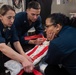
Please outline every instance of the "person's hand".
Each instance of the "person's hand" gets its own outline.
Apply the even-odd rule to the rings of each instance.
[[[33,71],[34,67],[33,63],[29,61],[29,60],[25,58],[26,59],[22,61],[22,64],[25,72],[30,73]]]
[[[25,57],[31,62],[33,62],[31,58],[27,55],[25,53]]]
[[[35,40],[29,40],[29,44],[33,44],[38,45],[44,44],[42,43],[47,39],[43,37],[44,38],[38,38]]]
[[[47,40],[51,41],[52,40],[56,37],[55,33],[53,32],[49,33],[47,35]]]
[[[44,38],[39,38],[37,39],[36,39],[34,43],[38,45],[42,44],[44,42]]]

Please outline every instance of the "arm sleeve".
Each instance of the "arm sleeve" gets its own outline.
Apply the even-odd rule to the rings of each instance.
[[[5,38],[2,37],[1,30],[0,32],[0,43],[5,43]]]
[[[43,36],[43,29],[41,17],[39,16],[37,21],[36,22],[35,26],[34,26],[36,31],[34,32],[37,34],[42,34]]]
[[[62,53],[59,49],[55,44],[51,43],[49,46],[49,48],[46,56],[45,57],[46,64],[47,63],[51,65],[52,64],[57,65],[55,64],[60,64],[61,63],[61,59],[63,54]]]
[[[24,41],[24,36],[27,36],[27,33],[25,33],[22,37],[21,33],[22,35],[22,27],[21,29],[23,22],[23,21],[26,15],[25,14],[27,13],[21,12],[17,14],[16,13],[14,24],[16,28],[17,34],[19,38],[19,40],[22,45],[27,44],[28,44],[29,41],[25,40]]]
[[[12,43],[20,40],[18,39],[20,38],[18,38],[15,26],[13,24],[12,29],[12,34],[11,41]]]
[[[21,44],[23,45],[28,44],[29,40],[26,40],[23,38],[27,36],[27,33],[24,34],[24,35],[19,38]]]

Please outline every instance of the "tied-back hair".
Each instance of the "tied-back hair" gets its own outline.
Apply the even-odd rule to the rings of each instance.
[[[70,20],[71,24],[71,26],[76,28],[76,17],[72,17]]]
[[[3,5],[0,9],[0,14],[4,16],[9,10],[11,10],[15,12],[14,8],[12,6],[8,5]]]
[[[41,9],[41,7],[39,3],[40,2],[34,1],[32,1],[28,3],[27,8],[28,9],[32,9],[30,8],[37,9]]]
[[[50,14],[48,18],[50,18],[51,22],[56,26],[58,24],[62,25],[60,26],[65,26],[70,24],[70,20],[69,17],[68,17],[65,15],[61,13],[52,13],[54,14]]]

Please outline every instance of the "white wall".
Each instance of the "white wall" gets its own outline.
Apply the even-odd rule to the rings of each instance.
[[[57,0],[53,0],[52,7],[51,6],[52,10],[51,8],[51,13],[60,12],[65,14],[69,16],[71,15],[68,13],[75,12],[76,14],[76,0],[68,0],[68,3],[67,0],[60,0],[60,4],[57,5]],[[65,2],[65,3],[64,4],[64,2]]]

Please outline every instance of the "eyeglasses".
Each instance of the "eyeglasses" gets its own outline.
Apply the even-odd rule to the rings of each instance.
[[[45,26],[45,28],[48,28],[54,25],[53,24]]]

